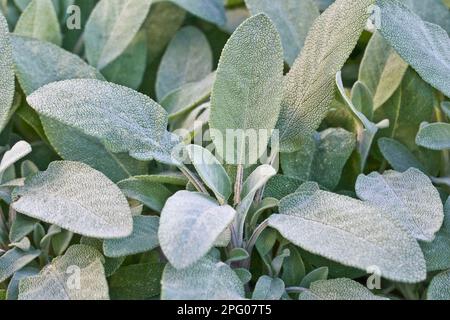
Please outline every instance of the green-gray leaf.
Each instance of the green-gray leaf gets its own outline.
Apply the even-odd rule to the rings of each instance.
[[[334,82],[336,73],[340,70],[353,50],[370,14],[368,8],[373,4],[375,0],[363,0],[359,1],[347,0],[337,0],[317,19],[310,30],[300,57],[296,61],[285,80],[281,112],[277,127],[280,131],[281,152],[294,152],[300,149],[303,139],[309,137],[318,127],[324,118],[334,95]]]
[[[139,160],[148,160],[154,158],[162,162],[172,164],[174,160],[171,154],[172,150],[178,142],[178,138],[166,131],[167,123],[167,115],[163,108],[146,96],[128,88],[103,81],[91,79],[76,79],[52,83],[41,88],[27,98],[28,103],[42,115],[79,130],[88,135],[98,139],[113,153],[129,152],[131,156]]]
[[[206,255],[222,232],[228,227],[233,220],[236,213],[234,209],[227,205],[221,206],[213,199],[203,194],[184,191],[180,191],[168,199],[162,211],[158,235],[161,248],[171,264],[177,269],[182,269],[188,267]]]
[[[330,128],[307,139],[301,150],[293,153],[281,153],[281,164],[284,174],[289,176],[296,177],[305,181],[315,181],[327,189],[332,190],[336,187],[340,180],[342,171],[347,161],[354,150],[356,141],[355,136],[351,133],[341,129]]]
[[[81,163],[65,161],[51,163],[47,171],[36,174],[25,182],[25,186],[15,189],[13,196],[15,200],[12,205],[15,210],[26,215],[82,235],[104,239],[111,238],[122,238],[130,235],[132,231],[132,219],[127,200],[118,187],[101,173]]]
[[[146,18],[153,0],[100,0],[92,12],[86,24],[84,35],[87,58],[91,65],[95,66],[99,69],[102,69],[121,55],[132,41]]]
[[[106,257],[121,257],[146,252],[155,248],[159,245],[158,238],[159,217],[149,216],[137,216],[133,218],[133,231],[131,235],[125,238],[105,240],[103,243],[103,251]]]
[[[254,291],[252,295],[252,300],[279,300],[285,292],[285,285],[282,279],[276,278],[271,278],[267,276],[261,276],[256,283]]]
[[[230,179],[226,171],[217,159],[208,150],[196,145],[188,145],[186,148],[190,161],[194,166],[198,174],[204,183],[212,190],[220,204],[226,204],[232,192]]]
[[[0,75],[1,73],[0,82],[0,132],[5,127],[10,116],[10,110],[12,106],[15,92],[14,73],[14,68],[12,55],[12,51],[9,34],[8,26],[6,20],[0,11]]]
[[[216,24],[220,26],[224,25],[226,21],[224,5],[222,0],[168,0],[174,3],[193,14],[205,20]]]
[[[447,249],[450,248],[450,197],[446,203],[444,207],[444,212],[445,216],[443,225],[440,231],[436,234],[435,239],[431,242],[421,242],[420,244],[422,249],[424,253],[425,259],[427,263],[427,271],[431,272],[436,271],[448,269],[450,268],[450,250]]]
[[[441,91],[447,96],[450,96],[450,84],[448,80],[448,75],[450,72],[450,41],[447,32],[439,26],[431,23],[422,21],[422,19],[403,4],[396,0],[377,0],[378,7],[381,9],[381,33],[403,59],[413,67],[420,75],[423,79]]]
[[[439,25],[449,33],[450,33],[450,11],[447,6],[446,7],[443,0],[426,0],[428,1],[420,0],[403,0],[404,3],[413,11],[420,16],[423,20]]]
[[[272,215],[269,221],[270,226],[278,230],[284,237],[305,250],[348,266],[364,270],[372,266],[377,266],[383,277],[396,281],[412,283],[419,282],[425,279],[426,275],[425,260],[417,242],[404,231],[398,227],[375,207],[360,201],[347,197],[323,191],[318,191],[312,195],[303,193],[297,193],[284,198],[280,203],[280,214]]]
[[[244,290],[243,285],[236,273],[227,265],[219,261],[214,261],[212,258],[206,257],[187,269],[177,270],[168,264],[163,272],[161,298],[165,300],[235,300],[244,298]]]
[[[356,183],[355,189],[359,198],[372,205],[379,208],[392,219],[397,222],[413,237],[419,240],[430,241],[434,240],[434,235],[441,227],[444,216],[442,203],[438,192],[427,175],[414,168],[410,168],[405,173],[399,173],[395,171],[387,171],[382,175],[376,172],[366,175],[360,175]]]
[[[378,145],[383,156],[396,171],[403,172],[411,168],[415,168],[427,174],[427,170],[422,164],[406,146],[395,140],[390,138],[382,138],[378,140]]]
[[[416,143],[420,146],[433,150],[446,150],[450,149],[450,124],[446,123],[434,123],[430,124],[426,124],[421,127],[417,135],[416,139]]]
[[[369,89],[372,93],[374,106],[375,110],[385,103],[389,99],[399,86],[408,67],[407,63],[403,61],[401,57],[397,54],[389,44],[381,35],[379,32],[375,32],[368,44],[359,71],[359,80],[363,82]]]
[[[62,38],[61,31],[55,8],[51,0],[32,0],[20,17],[13,32],[18,35],[34,38],[45,41],[51,42],[59,46],[62,44]]]
[[[156,93],[158,101],[162,101],[167,95],[185,84],[202,80],[211,73],[213,65],[211,48],[205,35],[198,29],[192,26],[188,26],[178,31],[170,43],[165,53],[159,66],[156,85]]]
[[[283,61],[283,52],[280,38],[275,27],[269,18],[263,14],[248,19],[238,27],[229,40],[222,53],[217,72],[216,81],[214,85],[211,100],[210,128],[214,130],[210,133],[220,155],[228,164],[254,164],[263,153],[275,126],[279,111],[282,91]],[[234,148],[225,147],[225,137],[234,128],[235,132],[238,143],[233,143]],[[250,143],[246,137],[256,135],[258,140]]]
[[[253,15],[264,13],[270,17],[276,25],[281,37],[283,45],[285,61],[291,66],[300,53],[303,46],[309,30],[320,13],[316,3],[312,0],[277,0],[273,1],[269,0],[246,0],[247,7]]]
[[[450,270],[441,273],[434,277],[431,282],[428,288],[427,293],[427,300],[450,300]]]
[[[357,282],[350,279],[342,278],[337,279],[318,281],[312,284],[310,289],[301,293],[299,297],[300,300],[388,300],[388,299],[376,296],[366,288]]]
[[[68,249],[65,255],[54,260],[39,273],[39,275],[25,278],[20,281],[19,288],[19,300],[104,300],[109,299],[108,287],[104,272],[102,261],[104,261],[103,257],[98,251],[91,247],[83,245],[74,245]],[[73,277],[77,277],[76,281]]]
[[[16,272],[31,262],[39,256],[41,252],[39,250],[23,251],[17,248],[13,248],[1,256],[0,257],[0,283],[2,283]]]

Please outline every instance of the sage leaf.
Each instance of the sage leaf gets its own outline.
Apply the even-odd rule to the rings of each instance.
[[[444,216],[442,203],[438,192],[427,175],[414,168],[412,168],[403,173],[399,173],[394,171],[387,171],[382,175],[376,172],[366,175],[359,175],[355,188],[359,198],[375,206],[380,208],[394,220],[401,224],[409,234],[419,240],[430,241],[434,240],[434,235],[440,228],[442,224]]]
[[[7,22],[2,13],[0,13],[0,74],[2,75],[0,78],[0,132],[4,129],[10,117],[10,113],[14,98],[15,90],[14,69],[9,32]]]
[[[104,68],[102,69],[102,73],[108,81],[131,88],[137,91],[143,80],[147,62],[147,37],[145,31],[141,30],[135,36],[128,46],[120,56]]]
[[[450,300],[450,288],[449,290],[450,282],[450,270],[449,270],[439,274],[433,278],[428,288],[427,293],[427,300]]]
[[[44,268],[38,275],[25,278],[20,280],[18,300],[109,300],[108,287],[104,272],[102,261],[103,257],[98,251],[91,247],[83,245],[74,245],[69,248],[64,256],[56,258],[52,263]],[[79,280],[79,288],[70,281],[70,277],[74,272],[78,272]]]
[[[444,123],[434,123],[430,124],[424,124],[420,129],[417,135],[416,139],[416,143],[420,146],[433,150],[446,150],[450,149],[450,124]]]
[[[203,182],[212,190],[221,206],[226,203],[231,195],[232,191],[230,179],[226,171],[220,163],[208,150],[196,145],[188,145],[186,148],[190,161],[194,166]]]
[[[303,47],[303,46],[309,30],[313,24],[315,20],[319,15],[319,9],[316,3],[312,0],[301,0],[303,1],[290,0],[286,1],[282,0],[273,1],[265,0],[245,0],[246,4],[252,14],[256,15],[260,13],[264,13],[272,19],[280,34],[283,46],[285,60],[291,67]]]
[[[388,299],[376,296],[365,287],[357,282],[350,279],[340,278],[338,279],[317,281],[312,284],[310,290],[305,291],[300,294],[299,300],[388,300]]]
[[[191,13],[207,21],[215,24],[221,26],[225,24],[226,20],[224,5],[222,0],[168,0],[174,3]]]
[[[347,161],[350,157],[355,148],[356,140],[353,134],[342,129],[337,129],[331,128],[319,133],[317,133],[310,138],[306,140],[302,149],[293,153],[281,153],[281,164],[284,174],[301,179],[305,181],[315,181],[327,189],[332,190],[336,187],[340,180],[342,171]]]
[[[171,41],[165,53],[159,66],[156,85],[156,94],[159,101],[163,100],[168,94],[186,84],[192,82],[200,81],[212,72],[212,52],[207,39],[203,33],[198,29],[191,26],[180,29]]]
[[[29,154],[32,150],[31,145],[25,141],[18,141],[10,150],[6,151],[1,160],[0,165],[0,175],[3,175],[4,172],[15,163]]]
[[[402,59],[382,36],[377,30],[373,35],[367,46],[359,71],[359,80],[361,81],[368,87],[372,94],[374,107],[375,110],[385,103],[394,93],[400,85],[405,74],[408,68],[408,64]]]
[[[52,83],[41,88],[27,98],[28,104],[42,115],[79,130],[85,134],[96,138],[103,142],[108,150],[114,153],[129,152],[132,157],[143,161],[154,158],[162,162],[172,164],[174,160],[170,153],[178,142],[178,138],[166,131],[167,121],[167,115],[163,108],[146,96],[128,88],[102,81],[91,79],[76,79]]]
[[[285,284],[281,279],[277,278],[271,278],[267,276],[261,276],[256,283],[254,291],[252,295],[252,300],[279,300],[285,292]]]
[[[377,266],[383,277],[391,280],[410,283],[420,282],[426,278],[425,261],[423,255],[417,242],[383,214],[375,207],[355,199],[323,191],[318,191],[313,194],[296,193],[285,198],[280,203],[280,214],[272,215],[269,220],[269,225],[277,230],[287,239],[305,250],[348,266],[364,270],[372,266]]]
[[[100,0],[90,15],[85,27],[85,46],[87,58],[90,64],[101,70],[120,56],[132,41],[144,22],[150,9],[152,0]]]
[[[431,272],[436,271],[445,270],[450,268],[450,252],[448,248],[450,244],[450,200],[449,198],[444,206],[444,221],[442,226],[432,242],[420,242],[421,247],[424,254],[427,265],[427,271]]]
[[[151,298],[157,296],[161,290],[161,279],[164,268],[164,264],[160,264],[140,263],[142,264],[131,265],[120,268],[114,275],[109,278],[110,297],[114,300],[142,300]]]
[[[123,257],[149,251],[155,248],[159,245],[158,238],[159,217],[141,216],[135,216],[133,219],[133,231],[131,235],[125,238],[117,239],[111,239],[103,241],[103,251],[105,256],[114,258],[117,257]]]
[[[445,5],[443,0],[432,0],[428,1],[416,0],[403,0],[404,3],[413,11],[420,16],[423,20],[439,25],[449,33],[450,33],[450,12]]]
[[[120,181],[117,185],[125,195],[129,198],[139,201],[145,205],[149,208],[160,213],[166,201],[172,194],[167,188],[159,183],[148,180],[143,177],[141,178],[132,177],[128,179]]]
[[[162,283],[161,298],[165,300],[178,300],[182,299],[191,300],[236,300],[244,298],[244,290],[243,285],[236,273],[227,265],[222,262],[213,260],[212,258],[207,257],[202,259],[187,269],[178,270],[168,264],[163,272]]]
[[[215,131],[210,133],[220,156],[229,164],[254,164],[264,152],[277,120],[281,98],[281,88],[283,72],[283,52],[280,38],[275,27],[269,18],[263,13],[248,19],[238,27],[226,44],[221,56],[211,99],[210,127]],[[237,144],[233,143],[234,148],[225,147],[225,138],[233,128],[236,132]],[[258,141],[249,142],[245,135],[252,133],[257,135]],[[265,131],[265,135],[260,132]]]
[[[47,171],[39,173],[27,180],[25,186],[17,188],[13,193],[14,201],[12,205],[15,210],[21,213],[48,223],[57,225],[65,229],[83,235],[105,239],[126,237],[132,233],[132,219],[128,203],[118,187],[101,173],[81,163],[65,161],[51,163]]]
[[[199,81],[188,83],[169,93],[161,102],[161,104],[169,114],[169,119],[173,119],[191,110],[208,99],[211,93],[213,85],[215,81],[215,73],[212,73]]]
[[[231,223],[235,217],[236,212],[233,208],[227,205],[221,206],[213,199],[203,194],[184,191],[179,191],[175,195],[168,199],[162,211],[158,236],[161,248],[171,264],[177,269],[187,268],[207,254],[219,236]]]
[[[326,114],[333,97],[335,75],[342,67],[352,52],[369,16],[369,8],[375,0],[354,1],[350,0],[337,0],[317,19],[310,30],[301,54],[297,59],[285,79],[284,84],[284,92],[281,107],[281,111],[277,126],[279,131],[281,152],[294,152],[300,149],[303,139],[310,136],[319,126]]]
[[[380,31],[383,36],[392,46],[401,57],[417,71],[421,78],[436,88],[443,92],[446,96],[450,96],[450,86],[447,80],[450,69],[450,60],[449,56],[450,48],[450,41],[447,32],[439,26],[428,22],[424,22],[420,17],[411,11],[408,7],[396,0],[378,0],[377,4],[380,9],[382,18]]]
[[[15,272],[8,285],[7,292],[7,300],[17,300],[18,298],[19,290],[19,286],[20,280],[24,279],[24,278],[36,275],[39,273],[39,269],[29,266],[27,266]]]
[[[27,265],[39,256],[41,252],[40,250],[33,249],[29,251],[23,251],[17,248],[14,248],[9,250],[0,257],[0,283],[4,282],[4,281],[10,277],[17,271],[21,269]]]
[[[410,168],[415,168],[425,173],[428,171],[422,164],[406,146],[395,140],[390,138],[382,138],[378,140],[378,145],[383,156],[396,171],[401,172],[407,171]]]
[[[51,0],[32,0],[21,15],[15,27],[14,33],[21,36],[25,36],[45,41],[51,42],[59,46],[62,44],[62,38],[61,31],[55,8]]]

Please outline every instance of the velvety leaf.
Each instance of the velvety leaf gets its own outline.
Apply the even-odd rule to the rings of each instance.
[[[139,178],[133,177],[128,179],[120,181],[117,185],[125,195],[129,198],[139,201],[145,205],[149,208],[160,213],[166,201],[172,194],[167,188],[159,183],[148,180],[144,178]]]
[[[116,258],[104,257],[104,265],[105,273],[106,277],[109,277],[115,273],[121,266],[124,262],[126,257],[120,257]],[[95,248],[98,252],[103,253],[103,240],[86,237],[82,236],[80,240],[80,244],[86,245]]]
[[[10,115],[10,111],[13,103],[15,91],[14,74],[14,68],[12,55],[12,51],[9,34],[8,26],[5,18],[1,12],[0,15],[0,74],[2,75],[0,78],[0,131],[3,130],[7,123]]]
[[[178,5],[189,12],[209,22],[216,24],[220,26],[225,24],[226,20],[225,15],[224,5],[222,0],[168,0]]]
[[[404,4],[405,4],[413,11],[420,16],[423,20],[439,25],[449,33],[450,33],[450,12],[445,5],[443,0],[430,0],[426,1],[420,0],[403,0]]]
[[[420,146],[433,150],[445,150],[450,149],[450,124],[444,123],[434,123],[430,124],[426,124],[421,127],[417,135],[416,139],[416,143]]]
[[[9,300],[17,300],[18,298],[19,290],[19,286],[20,280],[24,279],[24,278],[36,275],[39,273],[39,269],[29,266],[27,266],[15,272],[8,285],[6,299]]]
[[[218,160],[208,150],[196,145],[188,145],[186,148],[191,164],[192,163],[201,179],[212,191],[221,205],[226,204],[232,192],[231,183],[227,173]]]
[[[342,67],[353,50],[369,16],[369,8],[375,0],[354,1],[350,0],[337,0],[317,19],[310,30],[300,57],[295,62],[284,82],[284,93],[281,105],[281,111],[277,126],[280,131],[281,152],[293,152],[299,150],[305,137],[309,137],[319,126],[326,114],[333,97],[335,75]]]
[[[264,197],[269,197],[274,198],[279,200],[295,192],[295,190],[301,186],[305,181],[298,178],[286,176],[287,175],[276,175],[269,180],[265,188],[264,193]]]
[[[320,267],[316,269],[315,269],[310,272],[301,280],[300,285],[301,287],[306,288],[310,288],[311,284],[317,281],[327,280],[329,272],[329,268],[327,267]]]
[[[444,222],[440,230],[436,235],[434,240],[431,242],[420,242],[421,247],[424,254],[427,265],[427,271],[431,272],[434,271],[445,270],[450,268],[450,250],[447,249],[450,248],[450,199],[448,199],[444,207]]]
[[[430,241],[434,240],[434,235],[441,227],[444,216],[442,203],[438,192],[427,175],[414,168],[410,168],[405,173],[399,173],[395,171],[388,171],[381,175],[375,171],[368,175],[360,175],[356,183],[355,189],[359,198],[372,205],[379,208],[392,219],[397,222],[413,237],[419,240]]]
[[[415,168],[425,173],[428,171],[411,152],[406,146],[397,141],[393,139],[387,138],[382,138],[378,140],[378,145],[380,150],[384,157],[394,169],[399,172],[403,172],[411,168]]]
[[[290,0],[286,1],[282,0],[273,1],[265,0],[246,0],[247,7],[253,15],[264,13],[272,19],[276,26],[281,36],[284,52],[285,61],[291,66],[301,51],[310,28],[313,24],[315,20],[319,15],[319,9],[313,0]]]
[[[52,263],[44,268],[38,275],[25,278],[20,280],[19,289],[19,300],[102,300],[109,299],[108,287],[104,272],[102,255],[96,250],[91,247],[83,245],[75,245],[70,247],[64,256],[56,258]],[[72,279],[79,276],[77,280]]]
[[[369,120],[373,120],[374,109],[374,105],[372,93],[371,93],[369,88],[361,81],[357,81],[352,88],[351,93],[351,100],[356,109],[364,114]]]
[[[433,117],[435,100],[433,94],[433,89],[420,78],[418,74],[410,68],[406,73],[400,86],[386,103],[376,110],[374,118],[375,122],[381,121],[384,119],[389,119],[390,124],[388,128],[379,130],[377,137],[386,137],[394,139],[405,145],[410,150],[425,164],[432,169],[437,161],[435,156],[429,152],[418,147],[415,142],[415,137],[423,121],[432,121]]]
[[[102,69],[121,55],[130,44],[144,22],[150,9],[152,0],[100,0],[92,12],[85,26],[85,46],[87,58],[91,65],[95,66],[99,69]]]
[[[319,281],[312,284],[310,290],[302,292],[299,297],[300,300],[388,300],[388,299],[377,296],[371,293],[368,289],[357,282],[349,279],[341,278],[340,279],[326,280]]]
[[[0,257],[0,283],[4,282],[4,281],[10,277],[17,271],[21,269],[27,265],[39,256],[41,252],[40,250],[35,250],[35,249],[28,251],[23,251],[17,248],[13,248],[5,253]]]
[[[102,73],[108,81],[137,90],[139,87],[143,79],[147,62],[147,37],[145,31],[139,31],[121,55],[107,66],[102,69]]]
[[[16,212],[16,217],[10,229],[9,238],[11,242],[15,242],[19,241],[32,232],[33,232],[35,225],[37,222],[36,220],[28,217],[24,215],[17,213]]]
[[[109,280],[110,297],[114,300],[140,300],[152,298],[160,293],[161,287],[160,283],[164,266],[163,264],[149,264],[139,264],[126,266],[119,269]]]
[[[159,217],[149,216],[135,216],[133,219],[133,231],[131,235],[125,238],[105,240],[103,243],[103,251],[106,257],[119,257],[137,254],[149,251],[155,248],[159,245],[158,238]]]
[[[277,278],[271,278],[267,276],[261,276],[256,283],[254,291],[252,295],[252,300],[279,300],[285,292],[285,284],[281,279]]]
[[[221,56],[211,99],[211,112],[209,124],[212,130],[211,135],[216,146],[219,154],[228,164],[254,164],[259,157],[266,151],[265,149],[276,123],[280,107],[283,70],[283,57],[281,41],[275,27],[267,16],[260,14],[246,20],[233,34],[226,44]],[[236,130],[235,138],[239,142],[233,143],[234,148],[225,147],[226,136],[232,129]],[[250,142],[244,136],[253,134],[257,136],[257,141]],[[266,132],[265,137],[261,131]]]
[[[171,155],[171,151],[178,142],[178,138],[166,132],[167,120],[167,115],[163,108],[146,96],[128,88],[102,81],[91,79],[78,79],[57,82],[44,86],[27,98],[28,103],[42,115],[79,130],[88,135],[96,138],[103,142],[108,150],[114,153],[129,152],[131,156],[139,160],[147,160],[154,158],[160,161],[171,164],[174,160]]]
[[[212,88],[215,81],[215,73],[211,73],[203,79],[199,81],[195,82],[188,83],[170,93],[161,101],[161,105],[165,108],[168,113],[170,118],[174,118],[185,113],[189,111],[203,102],[207,100],[211,93]]]
[[[449,37],[446,31],[437,25],[424,21],[403,4],[396,0],[378,0],[377,4],[380,9],[381,21],[381,33],[386,40],[390,43],[400,56],[416,70],[423,79],[444,93],[445,95],[450,96],[450,83],[447,81],[450,70],[450,42]]]
[[[26,215],[61,227],[68,230],[82,235],[104,239],[111,238],[121,238],[130,235],[132,231],[132,219],[128,203],[118,187],[101,173],[81,163],[63,161],[51,163],[47,170],[36,175],[26,181],[25,186],[15,189],[13,195],[14,201],[12,205],[15,210]]]
[[[25,36],[45,41],[51,42],[59,46],[62,44],[62,38],[61,31],[55,8],[51,0],[32,0],[20,17],[15,28],[14,33],[21,36]]]
[[[5,152],[1,160],[0,165],[0,175],[1,175],[11,166],[15,163],[29,154],[32,150],[31,145],[25,141],[20,141],[14,145],[11,149]]]
[[[402,59],[382,36],[379,32],[375,32],[368,44],[363,58],[361,64],[359,72],[359,80],[361,81],[368,87],[372,94],[374,107],[375,110],[385,103],[394,93],[400,85],[405,74],[408,68],[408,64],[402,60]]]
[[[227,265],[219,261],[215,261],[208,257],[202,259],[190,267],[182,270],[178,270],[167,264],[162,277],[162,287],[161,298],[166,300],[235,300],[244,298],[244,289],[242,283],[234,271]]]
[[[342,129],[335,129],[331,128],[317,134],[306,140],[301,150],[293,153],[281,153],[281,164],[284,174],[289,176],[296,177],[305,181],[315,181],[326,188],[331,190],[335,188],[339,182],[343,168],[355,148],[355,144],[356,140],[353,134]]]
[[[444,272],[439,274],[433,278],[428,288],[427,293],[427,299],[430,300],[450,300],[450,270]]]
[[[162,211],[158,235],[161,248],[172,265],[177,269],[182,269],[190,266],[207,254],[219,236],[230,224],[233,220],[236,213],[234,209],[227,205],[221,206],[213,199],[203,194],[184,191],[180,191],[168,199]]]
[[[165,1],[152,4],[151,9],[145,22],[143,28],[146,32],[148,41],[147,42],[148,63],[152,62],[160,55],[181,25],[182,25],[186,15],[186,11],[171,2]]]
[[[283,199],[280,203],[280,214],[272,215],[269,221],[269,225],[276,229],[288,240],[308,251],[346,265],[364,270],[372,266],[377,266],[383,277],[396,281],[412,283],[424,280],[426,276],[425,261],[422,253],[416,241],[373,206],[351,198],[323,191],[318,191],[312,195],[301,193],[294,194]]]
[[[164,99],[168,94],[184,85],[188,83],[203,80],[212,70],[212,52],[207,39],[203,33],[198,29],[192,26],[188,26],[178,31],[170,43],[165,53],[159,66],[156,85],[156,94],[159,102]]]

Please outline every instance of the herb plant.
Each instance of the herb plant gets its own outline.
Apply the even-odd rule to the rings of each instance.
[[[450,299],[450,3],[442,0],[76,0],[0,0],[0,152],[0,299],[254,299],[258,300],[363,299]]]

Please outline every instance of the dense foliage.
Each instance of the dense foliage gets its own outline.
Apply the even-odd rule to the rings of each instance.
[[[275,299],[450,299],[450,99],[450,1],[443,0],[35,0],[0,0],[0,179],[0,299]]]

